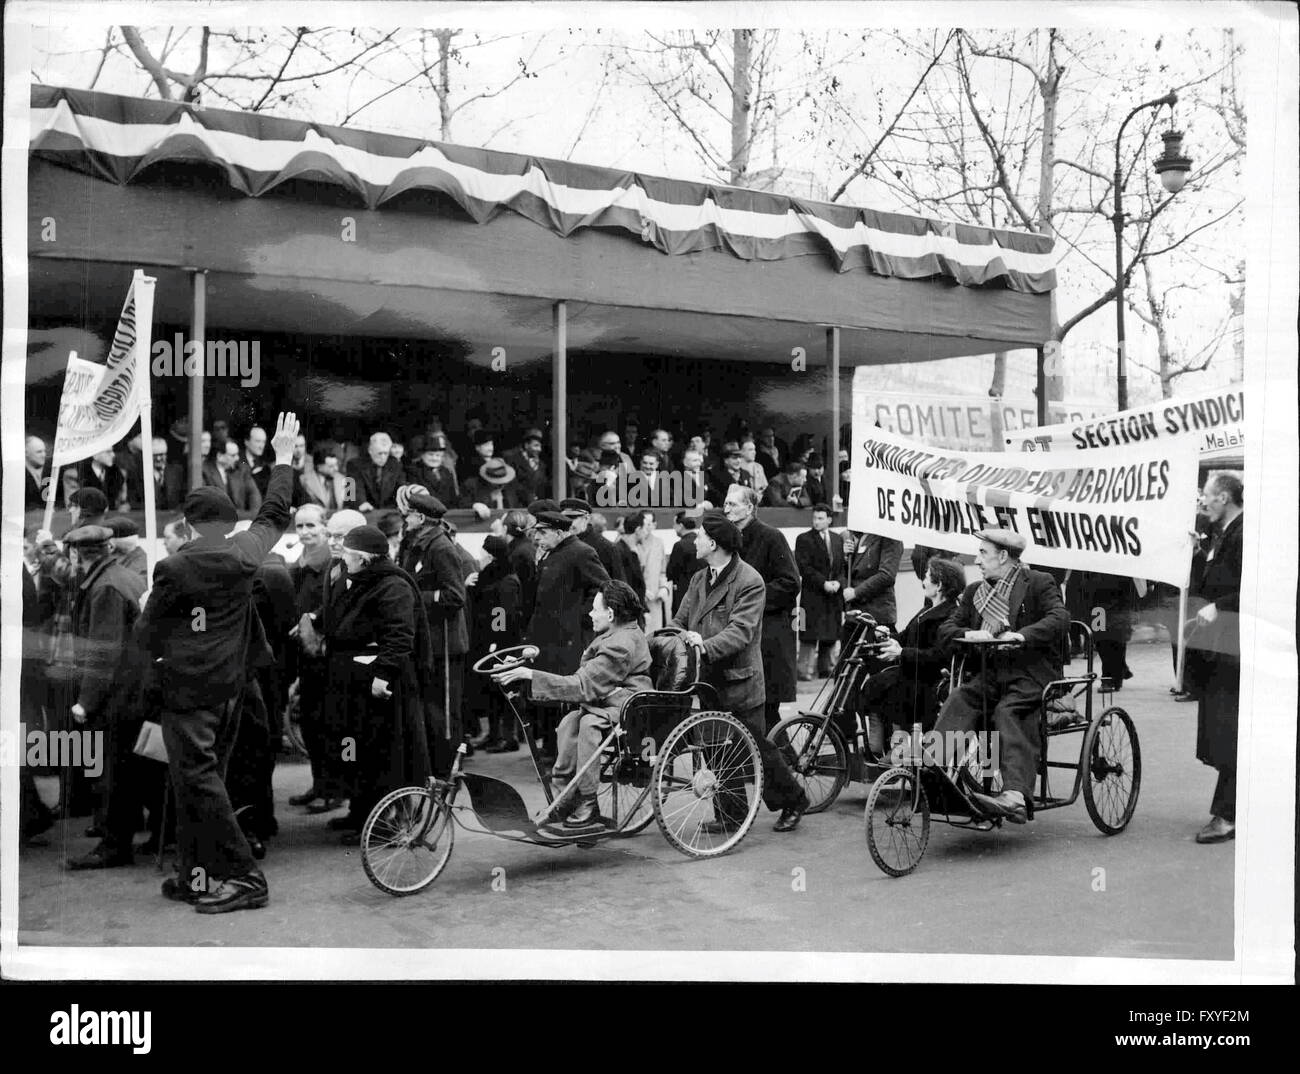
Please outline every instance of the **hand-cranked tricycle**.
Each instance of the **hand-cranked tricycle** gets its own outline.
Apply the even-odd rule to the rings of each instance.
[[[1044,688],[1039,713],[1038,791],[1026,802],[1026,814],[1072,805],[1082,790],[1089,817],[1100,831],[1109,836],[1123,831],[1134,814],[1141,783],[1141,754],[1134,722],[1123,708],[1111,705],[1093,716],[1093,694],[1100,678],[1094,673],[1092,635],[1085,623],[1072,622],[1069,630],[1084,637],[1087,668],[1086,674],[1055,679]],[[939,818],[952,826],[987,831],[1002,824],[1005,815],[985,805],[998,790],[996,770],[988,764],[979,744],[989,742],[990,721],[987,693],[972,751],[953,758],[950,749],[944,763],[928,763],[922,750],[910,749],[905,760],[876,779],[866,803],[866,836],[871,857],[882,870],[893,876],[903,876],[916,869],[928,845],[932,806]],[[963,681],[967,657],[978,654],[981,675],[987,675],[989,660],[1016,648],[1018,641],[962,639],[950,677],[954,687]],[[1083,734],[1078,763],[1048,760],[1050,739],[1076,733]],[[1053,796],[1049,783],[1049,769],[1062,768],[1075,771],[1073,786],[1068,797]]]
[[[361,829],[362,862],[367,876],[379,889],[396,896],[411,895],[431,885],[451,856],[456,823],[467,831],[548,847],[583,846],[637,834],[655,819],[668,842],[689,857],[713,857],[735,848],[752,826],[762,797],[763,771],[758,746],[745,726],[727,712],[717,710],[717,693],[699,678],[700,652],[683,641],[678,630],[658,630],[650,637],[652,690],[633,693],[587,765],[599,765],[599,825],[570,833],[555,822],[567,795],[575,791],[583,766],[558,798],[545,778],[530,723],[517,704],[525,695],[518,684],[500,686],[524,733],[535,772],[547,805],[534,816],[515,787],[500,778],[462,770],[463,744],[446,779],[431,777],[424,786],[400,788],[386,795],[375,806]],[[526,664],[539,655],[536,646],[522,645],[493,651],[473,664],[474,672],[492,676]],[[727,817],[717,816],[719,794],[725,797]],[[473,816],[478,826],[466,824],[465,815]],[[737,824],[738,805],[746,810]]]

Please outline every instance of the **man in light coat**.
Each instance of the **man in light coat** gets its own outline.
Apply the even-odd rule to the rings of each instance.
[[[763,799],[769,809],[781,812],[774,829],[783,832],[795,829],[809,803],[805,793],[777,748],[765,736],[764,712],[766,696],[761,641],[767,587],[757,571],[740,558],[741,532],[719,511],[705,511],[696,540],[696,553],[707,567],[695,573],[671,625],[685,631],[685,641],[702,649],[704,668],[701,679],[716,690],[722,708],[729,711],[749,729],[759,747],[764,773]],[[746,814],[743,786],[727,785],[721,789],[714,804],[717,818],[709,828],[720,833],[733,832]]]

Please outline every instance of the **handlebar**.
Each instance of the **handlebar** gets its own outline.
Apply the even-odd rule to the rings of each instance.
[[[472,670],[481,674],[492,675],[519,667],[535,659],[540,651],[536,645],[523,644],[489,652],[473,664]]]

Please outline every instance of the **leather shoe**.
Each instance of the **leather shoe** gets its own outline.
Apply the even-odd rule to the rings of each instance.
[[[1198,701],[1197,696],[1189,692],[1185,691],[1174,695],[1174,700],[1181,703],[1194,702]]]
[[[178,877],[171,877],[164,880],[161,886],[161,892],[163,896],[173,901],[189,903],[194,904],[204,893],[195,891],[181,884]]]
[[[196,912],[204,914],[218,914],[237,910],[261,908],[267,904],[269,897],[269,888],[264,875],[257,869],[241,876],[223,879],[213,891],[197,899],[195,903]]]
[[[82,856],[68,859],[66,863],[67,869],[73,871],[109,868],[123,866],[129,866],[133,864],[133,854],[129,851],[124,852],[114,851],[101,844]]]
[[[786,832],[793,831],[798,825],[807,807],[806,803],[798,807],[790,807],[783,809],[773,829],[777,832]]]
[[[1005,791],[997,795],[993,796],[971,791],[971,797],[987,812],[994,815],[1001,816],[1012,823],[1021,824],[1027,823],[1027,811],[1023,797],[1013,792]]]
[[[1213,844],[1235,839],[1235,824],[1217,816],[1211,818],[1210,822],[1196,834],[1195,841],[1200,844]]]
[[[289,804],[296,806],[303,806],[308,805],[318,799],[325,797],[314,784],[309,790],[301,794],[290,796],[288,800]]]
[[[325,797],[320,805],[312,804],[307,806],[307,812],[311,814],[321,814],[336,811],[343,806],[344,799],[332,797]]]

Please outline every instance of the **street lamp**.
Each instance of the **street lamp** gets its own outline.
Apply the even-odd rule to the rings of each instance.
[[[1115,142],[1114,207],[1112,218],[1115,235],[1117,349],[1117,384],[1118,410],[1126,410],[1128,405],[1124,311],[1124,293],[1127,280],[1123,264],[1123,241],[1124,215],[1122,206],[1123,186],[1120,152],[1123,133],[1130,120],[1141,111],[1166,105],[1173,107],[1177,102],[1176,94],[1172,91],[1164,96],[1141,104],[1132,109],[1121,125]],[[1183,132],[1171,130],[1163,134],[1164,150],[1154,167],[1163,187],[1171,196],[1176,195],[1184,186],[1191,167],[1191,160],[1182,154]]]

